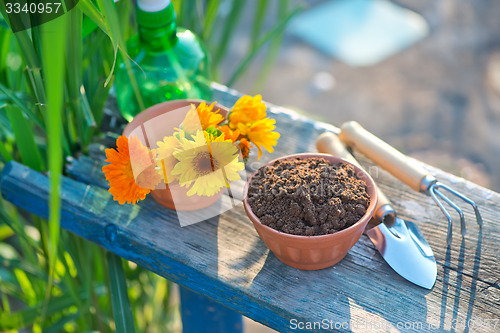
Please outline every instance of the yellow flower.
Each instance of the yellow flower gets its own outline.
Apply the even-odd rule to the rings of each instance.
[[[170,183],[177,180],[178,176],[171,173],[175,165],[178,161],[174,156],[174,150],[180,148],[180,143],[178,138],[175,135],[173,136],[164,137],[163,141],[158,141],[157,144],[158,148],[157,150],[158,154],[157,169],[160,174],[163,178],[166,184]],[[178,135],[182,137],[184,133],[181,130]]]
[[[217,103],[215,102],[210,105],[206,105],[203,101],[196,109],[192,103],[191,108],[186,115],[184,120],[182,124],[182,129],[189,133],[194,133],[199,129],[205,130],[211,126],[215,126],[220,123],[224,120],[224,116],[219,114],[220,110],[213,111],[213,107]]]
[[[244,164],[238,160],[238,150],[230,140],[225,140],[223,135],[215,138],[203,131],[199,131],[192,136],[192,140],[184,138],[179,139],[181,147],[175,150],[174,155],[179,161],[172,171],[172,175],[179,175],[179,184],[184,187],[191,187],[187,193],[188,196],[196,195],[203,196],[211,196],[217,194],[224,186],[228,186],[230,181],[236,181],[241,179],[238,171],[244,170]]]
[[[142,145],[140,141],[137,137],[132,137],[128,139],[124,136],[120,136],[117,140],[117,149],[105,149],[107,159],[105,161],[110,163],[102,167],[102,170],[105,174],[106,180],[108,180],[110,187],[108,191],[113,195],[113,199],[121,204],[130,203],[134,204],[139,201],[144,199],[149,192],[162,180],[156,171],[154,162],[156,154],[156,150],[150,150]]]
[[[271,153],[275,150],[273,148],[277,143],[278,138],[279,140],[280,134],[272,131],[275,129],[275,119],[265,118],[252,123],[248,125],[239,123],[237,129],[240,130],[241,135],[245,136],[257,147],[259,151],[258,158],[260,159],[262,152],[261,147],[264,147],[267,151]]]
[[[240,98],[233,107],[231,112],[229,116],[229,124],[230,128],[234,130],[238,128],[238,124],[242,123],[246,125],[253,122],[266,118],[266,105],[262,101],[262,95],[256,95],[253,99],[250,95],[245,95]]]

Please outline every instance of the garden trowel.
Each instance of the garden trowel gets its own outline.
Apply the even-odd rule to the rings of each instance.
[[[398,218],[388,198],[378,188],[378,203],[375,213],[365,229],[365,233],[370,239],[388,264],[400,275],[409,281],[424,288],[431,289],[435,282],[437,274],[437,268],[433,252],[415,223]],[[340,157],[348,161],[361,167],[358,163],[335,134],[330,132],[325,132],[317,140],[316,145],[319,152],[326,153]]]

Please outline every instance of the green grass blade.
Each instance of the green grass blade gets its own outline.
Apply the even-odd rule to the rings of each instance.
[[[117,332],[135,332],[134,322],[129,299],[127,292],[127,287],[122,265],[122,259],[109,251],[107,257],[109,273],[110,288],[115,324]]]
[[[178,11],[176,12],[177,14],[177,22],[181,23],[180,26],[184,26],[192,28],[194,28],[193,24],[195,15],[194,14],[196,10],[196,0],[181,0],[180,3],[180,7]]]
[[[12,160],[13,160],[13,158],[6,145],[3,138],[0,137],[0,155],[3,161],[6,163]]]
[[[43,105],[45,105],[45,92],[43,83],[43,79],[41,73],[41,63],[39,59],[39,55],[36,51],[35,47],[27,31],[20,31],[14,34],[28,68],[27,74],[30,75],[32,86],[33,92],[37,100],[40,111],[43,112]]]
[[[259,39],[262,28],[263,23],[266,15],[268,5],[270,2],[266,0],[258,0],[257,7],[256,5],[254,20],[252,28],[251,37],[250,37],[252,48],[254,48],[257,43]]]
[[[253,86],[252,90],[258,92],[263,90],[265,82],[266,82],[276,61],[280,51],[283,39],[284,29],[282,29],[279,33],[278,32],[272,40],[271,40],[269,49],[267,53],[266,57]],[[279,20],[283,20],[286,16],[289,3],[289,0],[280,0],[278,10]]]
[[[250,52],[243,60],[238,67],[229,80],[226,85],[230,87],[234,84],[237,79],[247,70],[250,63],[257,54],[260,49],[268,42],[282,31],[283,31],[290,20],[304,8],[302,6],[298,6],[293,10],[280,22],[270,30],[259,40],[254,48]]]
[[[118,50],[120,46],[120,26],[116,18],[116,14],[114,11],[113,2],[109,1],[97,0],[99,9],[90,1],[80,1],[78,5],[82,12],[98,25],[101,30],[107,34],[113,44],[114,54],[114,59],[112,68],[106,80],[105,85],[106,86],[110,83],[113,77],[113,72],[117,57]],[[100,9],[104,12],[102,13],[98,10]],[[117,22],[110,23],[115,20]]]
[[[181,9],[183,2],[183,0],[172,0],[172,4],[173,2],[175,12],[177,13],[181,13]],[[179,18],[179,16],[176,17]],[[176,14],[178,15],[180,14]]]
[[[72,115],[75,119],[76,123],[76,128],[81,146],[85,147],[88,141],[88,135],[89,129],[96,126],[95,120],[88,104],[85,92],[82,86],[83,52],[83,41],[81,36],[82,26],[82,11],[77,7],[66,14],[70,16],[71,23],[68,36],[67,50],[66,79],[67,90],[70,100]]]
[[[222,59],[226,56],[228,47],[238,24],[244,8],[247,2],[238,0],[232,0],[232,7],[224,26],[223,25],[222,36],[220,42],[215,52],[214,61],[213,60],[214,66],[218,66]]]
[[[49,21],[41,26],[42,36],[42,55],[47,97],[47,118],[48,164],[50,175],[49,220],[49,254],[50,278],[53,277],[55,265],[57,257],[57,250],[60,234],[60,187],[63,159],[61,141],[62,137],[62,126],[61,119],[63,112],[63,96],[60,92],[64,90],[65,49],[66,35],[68,28],[68,15],[63,15],[56,19]],[[50,282],[47,291],[49,295],[51,287]]]
[[[27,223],[23,218],[17,211],[17,209],[8,210],[7,207],[8,204],[0,198],[0,217],[4,223],[14,230],[18,238],[20,247],[27,260],[36,266],[38,264],[37,260],[36,253],[38,249],[38,245],[27,233],[25,227]]]
[[[27,65],[27,69],[26,73],[29,78],[30,86],[29,86],[37,102],[38,109],[43,116],[46,112],[44,106],[46,103],[46,98],[44,82],[41,73],[41,64],[39,59],[39,55],[36,51],[34,44],[39,44],[39,42],[33,42],[30,37],[27,31],[20,31],[14,34],[22,55]],[[63,136],[61,140],[65,151],[67,155],[71,154],[67,138]],[[21,109],[26,113],[25,109],[21,108]]]
[[[14,259],[7,259],[0,256],[0,267],[2,267],[12,271],[12,270],[17,269],[21,270],[32,277],[44,280],[48,280],[48,276],[44,273],[42,268],[35,266],[28,262],[24,260]]]
[[[9,52],[10,47],[11,35],[12,34],[7,28],[0,26],[0,81],[5,82],[7,82],[7,73],[8,67],[7,60],[7,56]]]
[[[39,316],[41,312],[44,305],[44,302],[40,302],[34,306],[12,313],[8,314],[0,313],[0,331],[11,329],[19,329],[27,327],[35,322]],[[49,316],[62,311],[68,308],[74,304],[71,297],[65,295],[65,296],[56,297],[51,300],[46,309],[46,315],[50,315]]]
[[[221,0],[209,0],[205,16],[203,32],[203,38],[204,40],[208,40],[212,33],[214,25],[215,24],[220,5]]]
[[[14,235],[15,235],[15,233],[13,229],[12,229],[7,225],[0,225],[0,242],[6,241],[5,240],[8,238]],[[1,261],[1,257],[0,259]]]
[[[14,269],[14,273],[17,279],[18,283],[26,298],[27,303],[30,307],[31,306],[35,305],[37,300],[37,294],[36,294],[32,283],[25,272],[22,270],[18,269]]]
[[[77,312],[70,315],[64,316],[58,321],[50,326],[43,329],[43,333],[54,333],[65,332],[64,326],[67,324],[77,320],[81,315],[78,311]]]
[[[0,2],[0,13],[2,16],[0,20],[0,24],[2,27],[6,27],[10,29],[10,24],[8,20],[8,16],[6,10],[4,2]]]
[[[45,126],[43,122],[27,105],[26,101],[22,101],[11,91],[5,86],[1,83],[0,84],[0,90],[10,101],[10,102],[14,104],[26,114],[29,118],[31,120],[44,131],[45,131]]]
[[[26,119],[25,119],[20,110],[9,105],[6,109],[7,115],[11,125],[15,138],[16,144],[20,154],[23,163],[36,171],[41,171],[45,169],[41,154],[35,142],[34,134],[30,125]]]
[[[135,94],[140,108],[145,110],[145,105],[139,90],[136,79],[131,69],[131,62],[128,55],[126,51],[126,47],[117,13],[112,3],[104,0],[97,0],[99,7],[108,20],[108,24],[110,32],[111,32],[110,36],[114,43],[115,48],[114,53],[114,59],[113,64],[109,78],[111,78],[117,59],[117,52],[120,51],[122,58],[127,69],[129,78],[134,89]],[[107,85],[109,81],[104,84]]]
[[[83,81],[85,92],[87,99],[90,104],[90,110],[92,110],[95,121],[97,125],[101,123],[105,103],[109,94],[110,85],[106,86],[104,84],[107,76],[112,66],[113,56],[113,47],[109,41],[109,37],[101,30],[97,30],[96,32],[89,36],[84,41],[84,48],[86,51],[86,55],[91,55],[85,57],[84,66],[85,73],[83,77]]]
[[[88,0],[83,0],[78,2],[78,8],[95,24],[104,32],[109,36],[109,28],[108,28],[105,16],[99,11],[92,1]]]

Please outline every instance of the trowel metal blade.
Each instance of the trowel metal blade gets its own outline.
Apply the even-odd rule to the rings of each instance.
[[[432,250],[415,223],[396,218],[396,222],[391,228],[382,223],[367,231],[366,233],[388,264],[400,275],[409,281],[424,288],[431,289],[436,281],[437,271],[436,262]]]

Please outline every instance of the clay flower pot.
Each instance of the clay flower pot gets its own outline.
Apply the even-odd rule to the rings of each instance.
[[[176,128],[179,128],[191,104],[197,106],[203,102],[210,105],[210,102],[199,100],[187,99],[185,100],[175,100],[165,102],[149,107],[134,117],[134,119],[124,128],[123,135],[128,137],[133,136],[137,136],[148,148],[152,149],[157,148],[156,143],[165,137],[173,134]],[[178,182],[174,182],[168,185],[162,182],[159,188],[152,190],[151,194],[158,203],[170,209],[185,211],[190,211],[205,208],[216,202],[223,193],[222,189],[218,194],[209,197],[196,195],[187,196],[188,188],[180,186]],[[213,109],[220,109],[220,114],[226,117],[229,111],[226,107],[216,104]]]
[[[287,265],[296,268],[304,270],[316,270],[326,268],[332,266],[342,260],[348,252],[360,238],[367,224],[374,213],[377,202],[377,193],[374,181],[365,171],[356,166],[340,158],[325,154],[312,153],[310,154],[296,154],[283,157],[272,161],[266,164],[266,166],[272,165],[275,161],[279,160],[290,159],[323,158],[334,164],[341,162],[349,164],[354,167],[357,177],[365,181],[367,186],[367,192],[370,198],[370,203],[364,215],[356,223],[345,229],[331,234],[315,236],[306,236],[294,235],[278,231],[261,223],[260,219],[253,213],[248,201],[248,190],[253,177],[257,171],[248,179],[244,191],[244,199],[243,201],[245,210],[260,237],[278,259]]]

